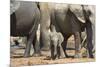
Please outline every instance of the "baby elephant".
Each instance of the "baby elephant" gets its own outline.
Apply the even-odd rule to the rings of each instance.
[[[50,35],[51,42],[49,43],[51,43],[50,47],[51,45],[51,59],[55,60],[55,59],[59,58],[57,59],[61,58],[64,58],[65,56],[65,54],[64,53],[61,45],[64,39],[62,34],[60,32],[52,31]]]

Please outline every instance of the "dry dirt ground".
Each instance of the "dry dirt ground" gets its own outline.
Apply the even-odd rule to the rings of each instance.
[[[24,50],[22,49],[18,50],[15,50],[14,53],[11,53],[11,57],[10,61],[11,65],[10,63],[11,67],[15,67],[26,66],[37,65],[50,64],[57,64],[70,63],[84,62],[94,62],[95,60],[96,59],[86,58],[78,58],[80,59],[76,58],[66,58],[53,60],[47,59],[47,56],[34,57],[34,56],[27,58],[23,58],[23,54]],[[71,50],[66,52],[70,55],[74,55],[74,52],[76,51]]]
[[[22,46],[19,50],[19,48],[16,48],[12,47],[11,50],[11,54],[10,52],[11,57],[10,62],[10,66],[13,67],[27,66],[36,65],[50,64],[58,64],[71,63],[84,62],[94,62],[95,61],[95,57],[94,59],[88,58],[84,57],[86,58],[66,58],[53,60],[47,59],[47,56],[34,57],[34,56],[27,58],[23,58],[23,56],[25,49],[25,45],[24,48]],[[67,44],[70,44],[66,47],[74,47],[75,46],[73,40],[73,36],[70,40],[69,38],[69,43]],[[75,50],[68,50],[66,51],[68,55],[73,56],[75,55]],[[85,55],[87,55],[85,49],[82,49],[81,52]],[[49,53],[49,55],[48,52],[46,53],[45,51],[45,55],[47,55],[47,53],[49,56],[50,52]],[[32,51],[34,50],[31,50],[31,56],[33,52]]]
[[[77,59],[67,58],[63,59],[51,60],[47,60],[43,59],[46,57],[43,56],[41,57],[37,57],[23,58],[11,58],[11,67],[15,67],[24,66],[37,65],[50,64],[57,64],[70,63],[84,62],[93,62],[94,60],[95,59],[83,58]]]

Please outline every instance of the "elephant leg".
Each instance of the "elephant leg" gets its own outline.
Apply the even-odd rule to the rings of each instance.
[[[58,58],[65,58],[66,57],[63,49],[61,45],[63,41],[63,37],[62,39],[61,35],[59,35],[59,38],[57,46],[57,52]]]
[[[10,21],[11,19],[10,26],[11,24],[10,29],[10,35],[15,35],[16,31],[16,24],[17,20],[16,19],[16,14],[14,12],[11,16],[10,14]]]
[[[87,39],[87,47],[89,55],[90,58],[94,58],[92,51],[93,47],[92,40],[92,24],[91,23],[87,23],[86,27]]]
[[[24,55],[24,57],[29,57],[30,55],[30,53],[31,45],[36,35],[35,36],[36,32],[36,29],[37,31],[40,20],[40,13],[38,13],[35,17],[34,19],[36,19],[32,22],[34,22],[34,24],[30,30],[29,33],[28,41],[26,47]]]
[[[47,31],[41,33],[42,46],[41,50],[42,49],[44,51],[48,51],[50,48],[50,39],[49,32],[45,32]]]
[[[51,58],[53,58],[54,54],[54,46],[53,45],[49,46],[51,47]]]
[[[79,32],[75,32],[74,34],[75,44],[75,56],[76,58],[80,58],[81,57],[80,53],[81,55],[80,51],[81,47],[81,42],[80,33]]]
[[[61,45],[59,45],[58,47],[57,45],[57,50],[58,58],[65,58],[65,56],[66,58],[65,53]]]
[[[29,38],[27,44],[26,43],[26,48],[24,53],[24,57],[29,57],[30,56],[30,52],[31,46],[33,39]]]
[[[34,52],[33,56],[40,56],[40,43],[36,38],[36,36],[33,41],[33,44]]]
[[[61,54],[60,47],[61,46],[57,46],[57,56],[59,60]]]
[[[41,39],[42,41],[41,41],[43,46],[42,47],[41,50],[46,51],[50,50],[50,36],[49,36],[49,29],[50,29],[51,20],[50,20],[50,12],[49,9],[48,9],[49,5],[44,3],[40,3],[39,5],[40,5],[40,11],[41,11],[41,21],[40,24],[41,26],[40,26],[40,30],[41,32],[40,31]],[[45,7],[46,6],[46,7]],[[45,9],[44,8],[45,8]]]
[[[66,40],[64,37],[64,40],[62,44],[61,44],[65,55],[68,59],[68,56],[66,52],[67,41],[67,37]]]
[[[56,50],[54,45],[51,45],[51,59],[54,59],[52,60],[56,59],[55,50]]]

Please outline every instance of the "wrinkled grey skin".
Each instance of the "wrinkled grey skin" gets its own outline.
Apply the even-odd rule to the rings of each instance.
[[[65,56],[63,49],[61,45],[64,39],[62,34],[60,32],[56,32],[55,27],[56,26],[53,26],[50,33],[50,38],[51,42],[50,40],[51,53],[51,57],[53,60],[57,58],[59,59],[60,58],[64,58]]]
[[[10,35],[13,36],[26,36],[28,41],[26,45],[25,54],[24,52],[24,57],[26,57],[30,56],[30,49],[32,42],[34,46],[35,45],[36,31],[38,27],[38,25],[40,21],[40,12],[38,8],[36,3],[24,1],[20,1],[19,0],[20,4],[19,8],[15,10],[16,11],[12,13],[10,17],[11,17],[11,24],[10,22],[11,28],[10,27],[11,31]],[[37,48],[35,51],[36,51],[39,49]]]
[[[75,57],[81,57],[80,53],[81,45],[81,32],[84,31],[85,27],[85,23],[84,23],[78,19],[78,17],[74,14],[70,8],[70,6],[66,5],[65,4],[64,8],[58,9],[63,6],[62,5],[62,4],[56,8],[55,5],[49,5],[49,3],[40,3],[40,9],[42,16],[41,21],[42,19],[41,24],[41,35],[42,33],[41,38],[43,41],[42,45],[43,43],[43,48],[47,50],[49,47],[50,43],[49,32],[50,24],[54,25],[56,29],[57,32],[61,32],[64,38],[63,44],[62,45],[64,52],[67,58],[68,56],[65,51],[66,51],[66,47],[68,38],[72,35],[74,35],[75,41],[75,51],[76,49],[75,53]],[[88,31],[90,31],[89,28],[86,28]],[[92,35],[88,32],[86,33],[89,35],[89,34]],[[92,41],[90,42],[89,40],[88,44],[92,42]],[[92,51],[92,49],[88,50],[91,51]],[[88,23],[87,26],[88,27]],[[89,36],[91,37],[93,36]],[[90,57],[92,57],[91,55]],[[90,39],[91,41],[91,38]]]
[[[63,34],[64,40],[62,45],[64,52],[67,58],[68,56],[66,53],[66,47],[68,38],[72,35],[74,35],[75,41],[75,51],[76,49],[75,53],[75,57],[81,57],[79,53],[80,53],[81,45],[81,40],[80,33],[82,30],[83,32],[85,27],[84,26],[85,24],[78,20],[74,13],[70,11],[72,10],[68,9],[66,13],[66,11],[61,12],[57,10],[55,10],[51,17],[53,18],[51,18],[52,22],[51,24],[53,24],[56,28],[57,32],[61,32]]]

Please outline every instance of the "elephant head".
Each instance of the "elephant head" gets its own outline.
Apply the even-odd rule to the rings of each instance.
[[[57,34],[53,33],[51,35],[51,43],[50,41],[51,45],[50,43],[51,49],[51,58],[54,59],[55,59],[57,55],[57,51],[58,47],[57,49],[58,43],[58,37],[54,35],[56,35]]]

